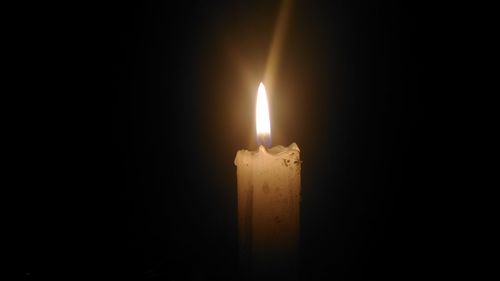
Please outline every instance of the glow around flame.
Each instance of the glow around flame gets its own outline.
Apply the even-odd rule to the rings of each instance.
[[[264,87],[263,83],[260,83],[258,90],[256,105],[256,121],[257,143],[258,145],[262,145],[267,147],[271,147],[271,135],[270,122],[268,101],[265,87]]]

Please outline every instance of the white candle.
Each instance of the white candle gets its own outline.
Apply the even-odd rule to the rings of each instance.
[[[278,146],[268,149],[260,145],[258,151],[239,150],[234,161],[237,168],[239,237],[240,245],[240,257],[244,267],[253,272],[254,277],[258,279],[260,275],[270,275],[290,272],[296,263],[299,232],[300,186],[300,172],[301,168],[300,151],[296,144],[292,143],[289,147]],[[270,129],[268,104],[264,86],[261,82],[258,92],[256,115],[257,133],[258,144],[270,145]]]

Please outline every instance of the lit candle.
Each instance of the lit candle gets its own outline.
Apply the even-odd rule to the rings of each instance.
[[[298,146],[294,143],[287,147],[279,145],[268,149],[271,144],[271,136],[269,110],[265,86],[261,83],[258,89],[256,108],[256,122],[258,150],[254,151],[242,150],[238,151],[235,160],[237,168],[239,237],[241,262],[246,271],[253,272],[254,278],[259,279],[263,276],[270,277],[276,274],[290,274],[296,264],[299,233],[300,183],[300,172],[301,168],[300,153]]]

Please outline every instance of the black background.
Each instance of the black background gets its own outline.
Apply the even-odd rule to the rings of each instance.
[[[60,162],[53,167],[45,164],[42,157],[36,157],[34,177],[62,188],[54,192],[35,188],[22,201],[18,230],[21,275],[29,279],[38,276],[92,276],[161,280],[236,280],[237,273],[236,169],[233,162],[238,149],[256,149],[254,130],[254,106],[257,87],[263,78],[280,2],[260,1],[250,3],[193,1],[185,4],[112,4],[92,7],[79,23],[79,30],[69,30],[77,38],[72,44],[75,50],[67,53],[71,76],[79,81],[68,86],[68,102],[63,105],[64,112],[78,111],[78,121],[65,121],[51,147],[59,148]],[[427,14],[422,6],[389,1],[302,1],[294,3],[273,88],[269,93],[274,145],[296,142],[301,149],[302,177],[300,276],[302,280],[419,279],[435,267],[436,253],[427,250],[435,244],[428,196],[433,190],[429,156],[432,149],[428,142],[427,107],[432,101],[425,83],[429,49]],[[39,154],[44,157],[52,157],[49,149]],[[53,119],[66,119],[61,113]]]

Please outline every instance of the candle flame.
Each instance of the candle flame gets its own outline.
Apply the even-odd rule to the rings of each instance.
[[[271,147],[271,135],[270,122],[268,101],[267,97],[266,90],[262,81],[259,86],[258,91],[256,105],[256,120],[257,142],[258,145],[262,145],[266,147]]]

